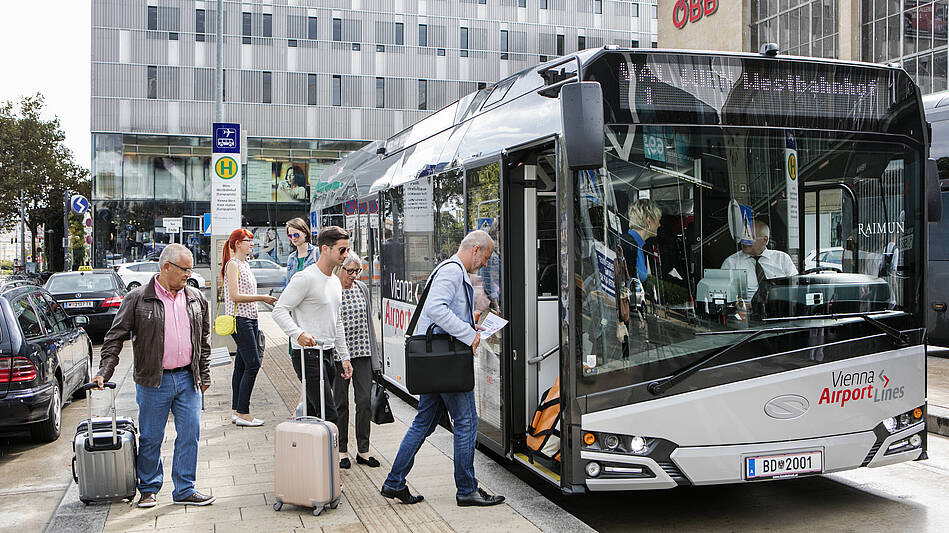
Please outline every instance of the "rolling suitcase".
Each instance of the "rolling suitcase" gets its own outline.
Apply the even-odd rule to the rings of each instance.
[[[111,419],[92,418],[91,392],[96,386],[93,382],[84,386],[87,398],[88,418],[79,424],[74,440],[73,477],[79,486],[80,500],[86,504],[94,502],[111,502],[134,499],[137,487],[136,461],[137,451],[137,430],[131,419],[123,417],[121,423],[116,416],[115,397],[115,383],[108,382],[103,385],[111,390]]]
[[[323,361],[323,343],[318,341],[320,356],[320,374],[321,418],[302,416],[299,412],[292,418],[277,425],[275,431],[275,497],[274,510],[279,511],[284,503],[313,508],[313,515],[319,516],[325,508],[336,509],[341,497],[341,489],[339,466],[338,431],[335,424],[325,421],[325,408],[324,393],[325,381]],[[306,379],[305,350],[301,350],[301,371],[303,416],[306,408]]]

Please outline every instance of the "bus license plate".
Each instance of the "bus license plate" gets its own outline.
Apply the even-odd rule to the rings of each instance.
[[[66,302],[65,304],[66,308],[87,308],[95,306],[93,301],[76,301],[74,302]]]
[[[745,459],[745,471],[746,479],[760,479],[778,477],[789,477],[804,474],[822,472],[822,451],[803,451],[803,452],[747,457]]]

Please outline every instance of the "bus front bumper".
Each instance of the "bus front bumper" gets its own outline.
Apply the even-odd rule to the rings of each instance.
[[[925,446],[910,446],[907,439],[920,434],[925,443],[925,424],[920,422],[891,435],[880,437],[872,430],[858,433],[793,441],[789,442],[676,448],[670,455],[670,463],[657,463],[653,458],[583,450],[580,454],[584,464],[595,461],[601,465],[601,474],[596,477],[586,476],[585,483],[590,491],[642,490],[671,488],[681,484],[710,485],[751,481],[746,477],[745,464],[748,457],[818,450],[822,452],[822,471],[804,475],[839,472],[864,466],[875,467],[914,460],[920,457]],[[784,479],[796,476],[768,479]]]

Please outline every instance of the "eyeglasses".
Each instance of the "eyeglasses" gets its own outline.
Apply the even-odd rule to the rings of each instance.
[[[352,269],[344,268],[342,270],[352,276],[353,276],[360,272],[361,268],[357,267]]]
[[[301,234],[296,232],[294,233],[288,233],[288,238],[295,239],[297,239],[301,237]]]
[[[251,239],[241,239],[241,242],[254,242],[254,239],[250,238]]]
[[[169,263],[181,270],[188,273],[189,275],[193,273],[195,269],[191,268],[186,268],[169,261]]]
[[[340,247],[338,250],[338,254],[342,255],[343,254],[347,253],[350,249],[351,248],[345,247]]]

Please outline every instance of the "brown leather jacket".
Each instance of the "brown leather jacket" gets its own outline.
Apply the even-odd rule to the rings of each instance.
[[[119,355],[126,340],[131,338],[134,358],[133,379],[136,384],[156,388],[161,385],[164,344],[164,305],[155,292],[155,277],[150,282],[128,293],[125,297],[109,331],[106,335],[101,350],[101,362],[98,374],[106,380],[110,379],[119,361]],[[210,385],[210,324],[207,300],[199,290],[186,286],[188,303],[187,308],[190,320],[192,353],[191,367],[196,387],[202,384]]]

